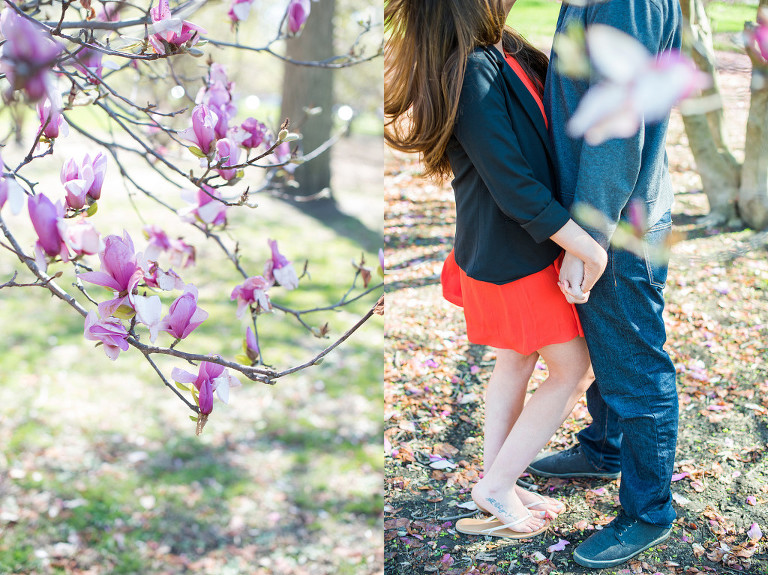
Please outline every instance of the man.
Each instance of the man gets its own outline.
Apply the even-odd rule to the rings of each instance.
[[[627,220],[631,203],[638,202],[647,207],[647,255],[654,245],[662,245],[671,227],[672,190],[665,149],[667,121],[642,126],[635,136],[590,146],[582,139],[568,138],[566,128],[590,82],[558,74],[557,55],[553,55],[548,74],[545,98],[563,202],[578,217],[580,204],[602,213],[605,223],[580,222],[608,252],[608,266],[586,303],[578,306],[596,377],[586,396],[593,422],[578,434],[579,444],[568,450],[544,456],[531,464],[528,471],[545,477],[590,477],[616,479],[621,472],[620,513],[607,527],[593,534],[574,550],[574,560],[585,567],[602,568],[617,565],[668,538],[675,515],[671,502],[670,481],[673,470],[677,431],[678,407],[674,366],[663,348],[666,338],[662,316],[667,263],[609,246],[619,220]],[[681,16],[678,0],[609,0],[580,7],[563,3],[556,31],[563,32],[572,22],[587,28],[594,23],[612,26],[634,37],[653,54],[681,47]]]

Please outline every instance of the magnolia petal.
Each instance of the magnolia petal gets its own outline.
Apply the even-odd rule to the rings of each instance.
[[[6,178],[8,197],[8,202],[12,214],[17,215],[21,212],[25,204],[26,195],[22,187],[18,184],[14,178]]]
[[[632,136],[637,133],[641,125],[641,120],[637,113],[632,109],[628,109],[617,111],[617,113],[605,119],[589,129],[585,134],[585,140],[589,145],[596,146],[608,140],[618,138],[627,138]]]
[[[108,317],[113,316],[119,307],[123,304],[127,297],[119,297],[114,299],[99,303],[97,307],[101,317]]]
[[[119,347],[111,345],[104,343],[102,346],[106,355],[110,360],[114,361],[118,358],[120,351],[121,351]]]
[[[228,404],[229,396],[229,381],[228,374],[225,372],[219,377],[213,380],[213,386],[219,399],[226,404]]]
[[[104,272],[96,271],[92,272],[85,272],[78,275],[80,279],[91,283],[112,289],[116,291],[120,291],[121,287],[117,281],[110,275]]]
[[[586,41],[591,61],[597,69],[601,75],[616,83],[627,84],[640,74],[652,61],[651,55],[641,43],[627,34],[613,27],[600,24],[595,24],[588,27],[586,34]]]
[[[249,15],[251,8],[250,3],[245,2],[241,3],[237,3],[232,7],[232,11],[239,21],[243,21],[247,19]]]
[[[162,303],[158,295],[148,296],[134,296],[133,301],[136,314],[137,320],[147,326],[150,332],[150,341],[154,343],[158,335],[159,327],[162,311]]]
[[[568,541],[563,539],[559,539],[557,543],[552,545],[547,548],[547,551],[550,553],[557,551],[563,551],[568,544],[569,546],[570,542]]]
[[[170,18],[157,21],[150,28],[150,33],[157,34],[162,34],[168,32],[179,34],[182,32],[183,20],[179,18]]]
[[[173,368],[171,375],[172,379],[178,383],[187,384],[194,384],[197,379],[197,375],[191,373],[186,371],[179,368]]]
[[[591,87],[582,99],[576,111],[567,124],[567,134],[574,138],[583,136],[588,130],[608,116],[612,115],[621,108],[629,105],[629,95],[627,90],[621,86],[609,84],[602,84]]]
[[[203,222],[209,224],[213,223],[216,220],[222,209],[226,209],[226,206],[217,200],[213,200],[204,205],[197,208],[198,215]]]

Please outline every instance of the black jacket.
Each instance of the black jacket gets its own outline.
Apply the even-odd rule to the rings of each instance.
[[[452,183],[456,200],[457,219],[454,251],[457,263],[470,278],[503,285],[542,270],[552,263],[561,251],[559,246],[548,239],[568,221],[570,213],[556,200],[552,158],[546,126],[540,109],[529,91],[494,46],[476,48],[469,56],[459,103],[458,117],[446,152],[454,175]]]

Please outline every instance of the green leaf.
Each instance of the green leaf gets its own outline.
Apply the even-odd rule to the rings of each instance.
[[[198,416],[189,415],[190,420],[196,423],[198,422]]]
[[[174,382],[177,388],[184,391],[190,391],[191,388],[186,384],[181,383],[177,382]]]
[[[113,316],[119,319],[131,319],[135,314],[135,310],[124,304],[119,306],[113,314]]]
[[[94,201],[89,207],[86,213],[86,217],[90,217],[96,214],[98,210],[98,206],[97,202]]]
[[[243,365],[251,365],[251,361],[248,357],[247,355],[239,354],[237,355],[236,355],[234,359],[239,363]]]
[[[207,157],[200,148],[199,148],[195,146],[189,146],[189,148],[188,148],[196,157],[203,158]]]

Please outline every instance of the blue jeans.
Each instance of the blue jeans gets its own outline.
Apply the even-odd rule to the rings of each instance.
[[[609,248],[607,269],[593,289],[588,303],[577,306],[583,326],[596,378],[587,392],[587,403],[594,422],[577,434],[583,453],[596,468],[610,472],[621,471],[620,501],[624,510],[630,517],[661,526],[670,526],[676,515],[671,504],[670,482],[674,464],[678,419],[678,403],[674,365],[663,348],[666,336],[662,313],[664,305],[663,290],[667,275],[667,263],[654,256],[654,246],[662,246],[671,228],[671,218],[668,212],[646,235],[647,248],[643,257],[624,250]]]

